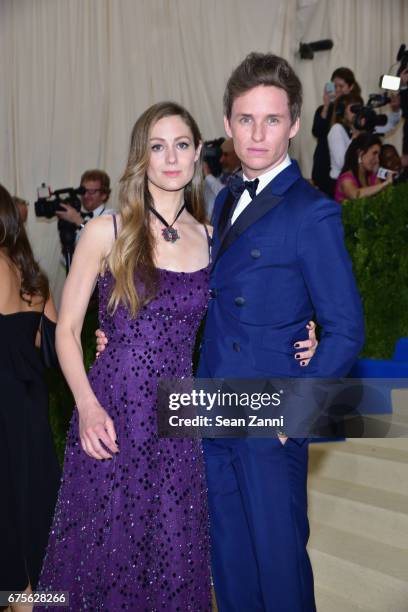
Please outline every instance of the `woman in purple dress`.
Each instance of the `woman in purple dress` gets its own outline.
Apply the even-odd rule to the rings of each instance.
[[[138,120],[133,129],[127,167],[120,183],[120,213],[116,219],[105,215],[89,222],[81,237],[64,290],[57,334],[57,347],[62,368],[77,403],[67,440],[63,478],[40,584],[42,589],[69,592],[69,610],[197,611],[211,610],[208,527],[203,459],[200,441],[192,439],[158,439],[155,408],[158,377],[191,377],[194,339],[208,302],[209,240],[202,203],[201,184],[201,135],[191,115],[178,105],[164,102],[150,107]],[[84,316],[95,282],[99,283],[99,322],[109,336],[109,346],[93,365],[87,378],[83,364],[80,337]]]

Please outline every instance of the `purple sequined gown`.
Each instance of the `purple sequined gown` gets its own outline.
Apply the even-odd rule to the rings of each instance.
[[[200,441],[192,439],[158,439],[155,412],[158,377],[191,377],[193,347],[197,330],[207,305],[209,267],[192,273],[182,273],[160,270],[160,289],[158,295],[132,321],[123,305],[111,317],[106,312],[112,281],[109,272],[99,279],[100,324],[109,338],[108,346],[91,368],[88,378],[97,397],[114,421],[120,452],[111,460],[99,461],[91,459],[81,448],[78,436],[78,417],[75,409],[68,435],[62,483],[39,588],[55,591],[64,590],[70,593],[70,611],[97,610],[145,612],[204,611],[211,610],[208,525],[203,457]]]

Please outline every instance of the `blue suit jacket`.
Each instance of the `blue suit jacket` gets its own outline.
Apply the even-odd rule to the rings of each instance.
[[[221,191],[215,203],[213,253],[213,264],[210,282],[211,296],[203,340],[198,376],[216,378],[250,378],[295,376],[306,377],[342,377],[347,375],[363,344],[364,330],[362,306],[355,282],[350,259],[344,245],[340,206],[319,192],[303,179],[296,162],[289,165],[256,196],[228,231],[224,231],[232,204],[232,196],[227,188]],[[318,322],[322,330],[319,346],[308,367],[303,369],[294,358],[294,341],[307,338],[306,324],[312,319]]]

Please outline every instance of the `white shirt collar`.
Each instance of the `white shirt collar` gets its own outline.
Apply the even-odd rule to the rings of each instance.
[[[106,203],[103,203],[91,212],[93,212],[93,217],[97,217],[101,215],[105,209],[106,207]],[[83,212],[87,212],[85,208]]]
[[[259,183],[256,191],[256,195],[258,195],[275,177],[291,164],[291,160],[288,154],[287,154],[284,160],[279,164],[270,170],[261,175],[257,177],[259,179]],[[249,180],[253,180],[255,179],[250,179],[243,174],[243,179],[248,181]]]

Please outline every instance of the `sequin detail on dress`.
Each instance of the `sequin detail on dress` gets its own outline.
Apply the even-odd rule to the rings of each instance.
[[[193,439],[158,439],[155,413],[157,381],[159,377],[191,377],[194,340],[208,301],[209,267],[192,273],[182,273],[160,270],[160,289],[157,297],[141,310],[136,319],[131,319],[123,305],[111,317],[106,311],[113,280],[109,272],[99,279],[99,309],[100,325],[110,339],[107,348],[95,362],[90,370],[89,379],[97,397],[114,421],[120,452],[111,460],[95,461],[83,453],[78,436],[78,417],[75,409],[68,436],[62,484],[40,583],[40,589],[70,591],[70,610],[154,612],[211,611],[207,498],[201,442]]]

